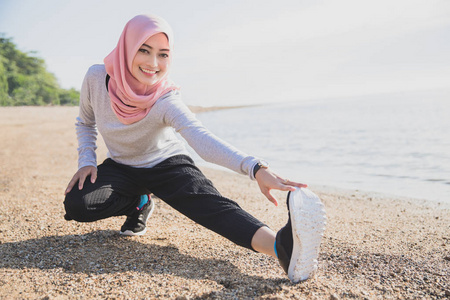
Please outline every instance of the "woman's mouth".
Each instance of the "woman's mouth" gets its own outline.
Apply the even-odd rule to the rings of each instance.
[[[152,76],[156,74],[157,72],[157,71],[144,68],[140,67],[138,68],[145,74],[149,76]]]

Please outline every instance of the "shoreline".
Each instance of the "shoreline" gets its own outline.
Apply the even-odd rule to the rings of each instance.
[[[236,109],[243,108],[254,107],[259,106],[261,105],[252,105],[232,106],[213,106],[209,107],[201,106],[188,105],[189,109],[194,113],[200,113],[213,111],[220,110]]]
[[[66,222],[63,218],[63,191],[76,169],[77,148],[74,125],[78,107],[19,107],[0,110],[0,218],[0,299],[102,299],[106,298],[127,299],[133,298],[194,299],[198,298],[215,299],[349,299],[444,299],[450,297],[450,209],[444,204],[430,202],[312,185],[310,189],[319,195],[325,205],[328,221],[319,257],[319,269],[314,278],[298,284],[291,284],[276,260],[237,246],[187,219],[156,197],[156,209],[150,220],[148,233],[141,237],[126,238],[117,235],[125,217],[115,217],[91,223]],[[275,230],[285,225],[287,214],[285,201],[286,193],[274,191],[281,205],[275,207],[260,193],[257,184],[245,176],[201,166],[202,170],[223,195],[237,201],[243,208]],[[100,139],[98,161],[102,160],[106,151]]]
[[[326,193],[332,193],[341,195],[358,194],[363,196],[367,198],[379,198],[396,199],[401,201],[408,202],[416,203],[417,205],[421,205],[438,209],[450,209],[450,202],[440,201],[422,198],[415,197],[411,197],[402,195],[391,194],[387,192],[373,191],[361,189],[357,189],[347,188],[330,185],[313,183],[311,184],[307,182],[310,189]],[[214,171],[230,173],[233,174],[234,172],[224,168],[220,166],[216,166],[211,164],[204,161],[196,162],[199,167],[205,169],[210,169]]]

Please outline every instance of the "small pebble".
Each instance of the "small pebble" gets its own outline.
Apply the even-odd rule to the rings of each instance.
[[[339,300],[340,299],[338,295],[336,294],[331,294],[330,296],[330,300]]]

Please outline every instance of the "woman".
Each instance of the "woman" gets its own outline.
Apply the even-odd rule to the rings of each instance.
[[[173,36],[171,28],[162,18],[152,15],[139,15],[130,20],[126,25],[116,47],[104,60],[104,65],[94,65],[87,72],[82,87],[80,101],[80,110],[76,126],[79,145],[79,168],[68,185],[65,199],[66,219],[82,222],[90,222],[114,216],[127,215],[120,232],[125,235],[143,235],[146,230],[146,223],[155,205],[148,194],[152,193],[186,216],[241,246],[276,257],[292,281],[296,282],[308,278],[317,267],[318,248],[325,223],[325,215],[319,198],[303,188],[307,185],[286,180],[273,173],[265,162],[240,151],[211,134],[195,117],[180,99],[179,89],[168,77],[173,55]],[[257,181],[263,194],[277,206],[277,201],[270,193],[271,188],[291,192],[288,197],[289,218],[287,225],[276,234],[264,224],[240,208],[237,203],[222,196],[194,164],[182,142],[176,138],[174,131],[178,132],[202,158],[243,174]],[[97,128],[102,136],[108,149],[108,159],[98,166],[95,155]]]

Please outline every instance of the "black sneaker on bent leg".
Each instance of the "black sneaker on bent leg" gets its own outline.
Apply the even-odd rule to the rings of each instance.
[[[287,205],[289,213],[289,218],[287,224],[276,234],[276,250],[280,264],[292,282],[296,283],[307,279],[317,270],[319,249],[326,223],[326,217],[324,207],[317,195],[306,189],[297,189],[293,192],[289,192],[287,199]]]
[[[131,215],[127,216],[125,223],[122,226],[120,232],[121,235],[132,236],[137,236],[144,235],[147,230],[146,225],[147,221],[153,212],[155,206],[153,201],[148,194],[148,202],[140,209],[136,208],[136,210]]]

